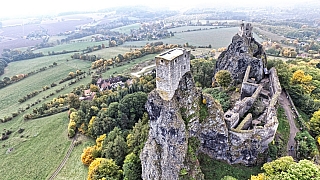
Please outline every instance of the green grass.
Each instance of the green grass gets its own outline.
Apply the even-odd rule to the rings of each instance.
[[[8,140],[0,141],[0,154],[1,162],[0,179],[44,179],[50,176],[62,160],[70,144],[70,140],[67,137],[67,130],[68,120],[66,112],[44,118],[27,121],[23,121],[23,114],[31,112],[33,108],[41,106],[43,102],[49,101],[61,94],[67,94],[75,87],[91,82],[90,75],[75,84],[66,87],[65,89],[37,105],[10,121],[5,123],[0,123],[0,133],[4,129],[10,129],[14,132]],[[17,111],[19,107],[24,107],[38,99],[42,99],[42,97],[49,94],[59,88],[68,83],[64,83],[41,93],[23,103],[18,103],[18,99],[35,90],[40,90],[45,85],[49,85],[53,82],[57,82],[66,76],[71,71],[75,72],[76,69],[87,70],[91,66],[91,62],[80,60],[73,60],[65,61],[69,55],[56,55],[58,56],[43,57],[30,60],[16,62],[10,63],[4,76],[10,76],[21,73],[26,73],[57,62],[58,66],[47,70],[10,85],[0,90],[0,118]],[[65,167],[59,175],[57,179],[85,179],[87,175],[87,168],[83,166],[80,160],[81,153],[84,147],[91,145],[91,141],[83,140],[84,143],[76,147]],[[154,58],[155,54],[151,54],[141,58],[136,59],[119,67],[112,68],[102,75],[106,78],[115,73],[130,73],[130,68],[137,64]],[[29,135],[29,138],[20,138],[20,134],[16,132],[20,127],[25,128],[25,132],[21,133],[25,136]],[[4,154],[10,146],[16,149],[10,154]],[[1,147],[5,144],[4,148]]]
[[[261,166],[248,167],[241,165],[230,165],[224,162],[214,160],[208,156],[204,154],[199,154],[199,156],[200,166],[203,173],[204,173],[205,179],[210,180],[219,180],[225,176],[231,176],[236,178],[239,180],[245,180],[250,179],[251,175],[257,175],[257,174],[262,172],[261,167]]]
[[[49,117],[24,122],[22,117],[20,117],[17,123],[20,126],[13,127],[11,128],[14,133],[10,135],[9,139],[4,141],[0,141],[0,157],[1,159],[0,164],[1,168],[0,169],[1,179],[17,179],[21,180],[26,179],[45,179],[53,171],[63,158],[71,142],[67,136],[67,131],[68,119],[65,112]],[[24,128],[26,130],[21,134],[17,133],[18,127]],[[11,147],[15,148],[12,153],[6,154],[7,149]],[[4,143],[6,147],[1,147]],[[24,134],[23,138],[19,137]]]
[[[207,46],[211,44],[213,48],[218,49],[216,48],[226,47],[230,44],[233,36],[237,33],[239,28],[237,27],[234,27],[230,28],[223,28],[206,30],[198,31],[185,32],[181,33],[176,33],[173,37],[159,40],[149,41],[127,42],[124,44],[125,46],[129,45],[136,46],[143,46],[147,44],[148,43],[159,41],[170,44],[184,44],[188,42],[190,44],[188,45],[199,46]],[[259,42],[263,41],[256,35],[254,35],[255,39]]]
[[[277,131],[280,133],[284,141],[284,142],[288,142],[290,134],[290,127],[287,117],[285,116],[285,112],[283,108],[281,107],[279,107],[277,111],[277,116],[279,123]]]
[[[46,55],[48,55],[48,51],[62,52],[64,50],[70,51],[73,50],[82,50],[88,48],[86,47],[91,47],[95,45],[98,45],[105,44],[105,46],[107,46],[109,45],[109,41],[91,42],[87,41],[89,42],[82,42],[70,43],[66,44],[66,43],[52,47],[40,49],[33,51],[36,52],[41,52]]]
[[[290,134],[290,126],[287,117],[285,116],[285,112],[283,108],[281,107],[279,107],[277,111],[277,116],[279,123],[277,131],[277,133],[281,135],[281,141],[284,143],[280,143],[278,146],[278,152],[279,150],[281,151],[277,153],[279,154],[279,153],[284,156],[287,154],[287,146]]]
[[[71,40],[71,43],[74,43],[80,41],[91,41],[92,37],[95,36],[93,37],[97,36],[101,36],[100,37],[105,35],[99,34],[94,34],[92,35],[87,36],[77,39],[75,39]],[[107,45],[106,43],[105,45]]]
[[[89,146],[91,146],[95,144],[95,142],[93,139],[85,138],[81,138],[82,143],[77,146],[75,146],[67,162],[58,175],[55,179],[58,180],[86,180],[88,171],[88,167],[82,164],[81,159],[81,155],[83,151],[83,149]]]
[[[121,33],[130,34],[131,31],[129,30],[134,29],[139,29],[141,25],[140,23],[137,23],[129,25],[116,28],[110,30],[113,31],[117,31]]]
[[[131,73],[130,68],[133,67],[133,66],[143,62],[146,61],[154,59],[154,56],[155,58],[156,54],[150,54],[143,57],[136,59],[130,61],[130,63],[125,62],[124,65],[118,67],[112,68],[108,70],[104,73],[103,74],[102,73],[103,77],[107,78],[111,75],[118,74],[129,74]]]
[[[68,63],[65,59],[65,55],[61,55],[48,58],[43,57],[30,60],[15,62],[8,64],[8,71],[2,76],[11,76],[15,74],[26,73],[41,67],[48,66],[54,62],[58,62],[58,66],[50,68],[45,71],[39,73],[26,78],[16,83],[10,85],[4,88],[0,89],[1,96],[0,101],[0,119],[4,116],[9,115],[13,112],[15,112],[21,107],[25,108],[26,105],[51,93],[65,85],[66,83],[57,86],[47,91],[41,93],[27,101],[23,103],[18,103],[18,100],[31,92],[41,90],[43,86],[48,85],[54,82],[57,84],[61,79],[66,77],[70,71],[74,72],[78,69],[85,71],[87,71],[91,65],[91,62],[79,60],[69,60]],[[70,92],[72,87],[78,86],[78,84],[74,84],[64,90],[61,94]],[[81,82],[81,83],[85,84],[91,81],[89,77],[88,77]]]
[[[182,31],[193,30],[199,29],[201,28],[202,30],[207,29],[209,30],[211,28],[218,28],[218,26],[181,26],[183,27],[179,27],[168,29],[169,33],[170,31],[172,32],[181,33]]]
[[[130,48],[122,46],[118,46],[118,47],[107,48],[97,51],[90,53],[88,53],[88,55],[92,55],[101,56],[101,58],[108,59],[112,58],[118,55],[118,54],[122,54],[122,55],[127,52],[130,52]]]

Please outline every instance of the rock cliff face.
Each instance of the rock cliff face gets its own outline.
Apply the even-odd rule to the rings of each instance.
[[[146,104],[146,108],[149,114],[150,120],[150,127],[149,136],[144,148],[140,156],[142,164],[143,179],[179,179],[180,171],[184,169],[192,176],[196,179],[203,179],[203,176],[198,166],[188,164],[188,150],[192,145],[187,141],[192,137],[196,137],[200,144],[215,144],[215,146],[210,146],[210,150],[215,151],[216,157],[221,155],[225,152],[227,140],[228,142],[226,125],[223,119],[223,112],[221,106],[215,102],[213,98],[207,95],[203,94],[196,87],[190,72],[188,72],[180,80],[178,88],[170,101],[163,100],[160,96],[156,89],[150,93]],[[200,115],[201,108],[209,114],[204,115]],[[205,98],[206,104],[202,103]]]
[[[242,34],[236,34],[232,39],[232,43],[228,46],[227,50],[221,53],[216,63],[216,68],[215,73],[221,70],[228,70],[231,74],[235,82],[238,83],[242,82],[247,66],[250,65],[252,69],[249,78],[255,78],[256,81],[260,81],[263,77],[264,73],[264,69],[266,65],[266,55],[261,44],[260,44],[251,36],[251,32],[249,37],[248,35],[244,33]]]

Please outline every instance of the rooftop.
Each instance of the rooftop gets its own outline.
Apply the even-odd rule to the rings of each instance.
[[[161,58],[167,60],[172,60],[177,57],[183,55],[184,51],[184,49],[180,48],[173,48],[175,49],[171,49],[161,54],[156,56],[156,58]]]

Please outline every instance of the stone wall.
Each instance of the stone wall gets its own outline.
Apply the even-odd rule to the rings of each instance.
[[[156,84],[157,90],[159,90],[160,95],[163,99],[170,100],[173,96],[181,78],[185,73],[190,71],[190,51],[180,48],[176,48],[165,52],[157,56],[156,57]]]

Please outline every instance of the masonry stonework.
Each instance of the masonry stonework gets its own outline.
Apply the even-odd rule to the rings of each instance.
[[[178,86],[180,80],[185,73],[190,71],[190,51],[182,48],[176,48],[169,50],[157,56],[156,57],[156,87],[161,97],[166,100],[170,100],[173,97],[174,93]]]

